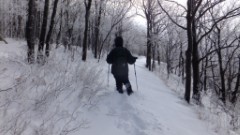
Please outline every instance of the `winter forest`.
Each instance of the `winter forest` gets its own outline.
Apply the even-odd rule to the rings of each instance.
[[[234,0],[0,0],[0,135],[94,135],[99,133],[103,123],[112,125],[112,121],[118,125],[103,134],[130,135],[209,135],[240,135],[240,0]],[[122,36],[124,41],[124,47],[130,50],[133,55],[138,57],[136,64],[129,66],[130,72],[130,81],[133,87],[134,95],[123,97],[115,92],[115,83],[110,72],[110,66],[106,62],[106,56],[114,47],[114,38],[118,36]],[[175,94],[181,105],[187,108],[191,108],[198,119],[207,123],[208,131],[191,128],[194,123],[187,122],[188,126],[182,128],[183,132],[164,129],[167,125],[172,126],[170,122],[163,124],[160,112],[167,112],[164,108],[155,115],[152,111],[159,106],[170,106],[175,109],[175,104],[165,98],[161,89],[165,89],[165,84],[167,90]],[[150,90],[150,82],[159,89],[159,96]],[[94,118],[96,112],[104,112],[106,110],[107,116]],[[156,98],[155,106],[150,102],[150,98]],[[158,76],[163,83],[154,79],[153,75]],[[175,123],[181,126],[184,122],[180,120]],[[177,121],[173,117],[169,117],[170,121]],[[97,130],[92,129],[94,121]],[[184,119],[192,118],[192,113]],[[179,113],[174,115],[182,117]],[[140,103],[144,104],[142,109]],[[151,77],[146,77],[149,73]]]

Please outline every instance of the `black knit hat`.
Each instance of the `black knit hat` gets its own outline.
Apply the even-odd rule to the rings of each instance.
[[[119,36],[115,38],[114,43],[115,41],[115,46],[118,47],[122,47],[123,45],[123,38],[120,36]]]

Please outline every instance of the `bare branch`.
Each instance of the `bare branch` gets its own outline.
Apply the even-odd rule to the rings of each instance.
[[[170,15],[162,6],[162,5],[159,0],[158,1],[158,3],[161,8],[166,14],[171,21],[176,25],[181,28],[185,30],[187,30],[187,28],[177,23]]]
[[[213,15],[212,13],[212,15],[214,23],[213,24],[209,30],[204,34],[201,36],[197,42],[198,43],[200,43],[203,38],[207,35],[216,27],[218,23],[226,19],[227,19],[240,15],[240,11],[239,13],[234,13],[240,9],[240,7],[238,7],[228,12],[223,16],[219,18],[218,19],[218,20],[215,19]]]
[[[6,92],[7,91],[12,90],[12,88],[8,88],[6,89],[0,90],[0,92]]]
[[[187,11],[186,7],[185,7],[181,4],[175,1],[169,0],[165,0],[165,1],[173,3],[180,7],[181,7],[186,11]],[[201,1],[202,1],[203,0],[201,0]]]
[[[203,60],[204,59],[218,50],[222,50],[228,48],[235,47],[233,46],[226,46],[224,47],[218,48],[213,50],[209,52],[204,56],[201,58],[199,58],[198,62],[199,60],[199,62]]]
[[[212,9],[216,6],[226,0],[221,0],[219,1],[214,3],[203,11],[202,10],[202,14],[201,12],[198,17],[195,19],[198,20],[203,16],[204,16],[206,12],[207,12],[211,9]],[[206,6],[207,6],[209,2],[207,2]]]
[[[197,5],[193,12],[193,16],[195,16],[197,11],[198,11],[199,8],[202,3],[203,0],[200,0]]]

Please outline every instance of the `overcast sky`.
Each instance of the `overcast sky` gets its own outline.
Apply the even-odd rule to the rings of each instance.
[[[137,23],[143,26],[146,25],[146,21],[145,18],[139,16],[135,16],[134,19]],[[173,0],[184,6],[186,6],[187,2],[187,0]],[[140,12],[139,13],[143,15],[144,17],[144,15],[139,9]],[[134,9],[133,12],[135,11]]]

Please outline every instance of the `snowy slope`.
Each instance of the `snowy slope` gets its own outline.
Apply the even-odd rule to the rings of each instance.
[[[110,75],[109,87],[107,87],[108,65],[104,62],[99,64],[92,60],[87,63],[82,63],[80,59],[73,62],[69,62],[62,50],[56,51],[45,66],[33,65],[29,65],[24,62],[26,47],[26,42],[10,41],[8,45],[0,44],[0,75],[1,81],[0,86],[0,90],[8,90],[1,92],[0,99],[0,134],[15,134],[32,135],[36,134],[49,135],[146,135],[218,135],[209,128],[209,124],[199,119],[193,107],[187,104],[182,100],[171,90],[167,87],[161,79],[154,74],[148,71],[144,66],[145,60],[142,56],[137,60],[136,67],[139,89],[137,92],[135,81],[134,66],[130,65],[130,81],[135,92],[132,96],[127,96],[126,92],[122,95],[115,92],[115,83],[114,78]]]

